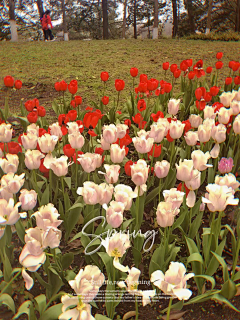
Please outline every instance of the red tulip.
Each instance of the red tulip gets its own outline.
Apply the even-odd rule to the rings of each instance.
[[[162,65],[163,70],[165,70],[165,71],[169,69],[169,62],[164,62]]]
[[[159,82],[159,81],[155,79],[151,79],[147,81],[147,87],[148,91],[153,91],[157,89]]]
[[[225,80],[225,84],[228,85],[230,85],[232,82],[232,78],[231,77],[227,77]]]
[[[206,73],[211,74],[213,68],[210,66],[206,68]]]
[[[81,151],[78,151],[76,155],[76,151],[74,154],[72,158],[73,158],[74,163],[76,163],[76,157],[78,157],[80,155],[85,154]],[[78,162],[79,164],[79,161]]]
[[[61,86],[60,82],[56,82],[54,85],[56,91],[61,91]]]
[[[101,72],[101,75],[100,76],[102,81],[106,82],[109,78],[109,76],[108,72]]]
[[[216,55],[216,57],[219,61],[223,56],[223,53],[222,52],[218,52]]]
[[[105,150],[100,147],[96,147],[95,149],[95,153],[101,155],[103,155],[104,151]]]
[[[69,117],[66,113],[66,115],[64,114],[60,114],[58,118],[58,121],[60,126],[65,125],[69,122]]]
[[[109,102],[109,97],[107,96],[102,97],[102,100],[101,100],[103,104],[103,105],[107,105]]]
[[[131,120],[130,119],[126,119],[124,122],[124,124],[128,126],[130,129],[131,125]]]
[[[14,78],[13,77],[8,75],[9,76],[5,76],[4,79],[4,85],[7,87],[13,87],[14,85]]]
[[[140,77],[140,82],[147,82],[148,78],[149,77],[145,74],[141,74]]]
[[[72,148],[70,144],[67,144],[63,146],[63,151],[66,156],[70,158],[71,157],[74,155],[75,151],[76,150]]]
[[[124,89],[125,85],[125,84],[124,80],[118,79],[116,79],[115,82],[115,87],[117,91],[122,91]]]
[[[99,113],[95,111],[96,112],[92,112],[86,113],[83,119],[83,123],[85,127],[90,128],[90,127],[94,129],[96,126],[99,120],[100,119],[102,118],[102,114],[99,114]]]
[[[173,74],[178,68],[177,64],[173,64],[170,66],[170,70]]]
[[[180,69],[185,72],[186,70],[187,72],[189,65],[188,67],[188,62],[185,60],[183,60],[180,64]]]
[[[74,100],[75,98],[75,103],[77,106],[82,104],[82,97],[80,96],[75,96]]]
[[[27,117],[28,121],[31,123],[36,123],[38,119],[38,115],[37,112],[30,112]]]
[[[130,161],[127,161],[124,167],[126,175],[129,176],[131,176],[131,167],[129,167],[133,165],[133,161],[129,160]]]
[[[76,93],[78,89],[78,87],[76,83],[71,83],[71,82],[75,80],[72,80],[69,85],[68,84],[68,88],[69,92],[73,95],[76,94]]]
[[[214,86],[210,88],[210,93],[212,96],[216,96],[218,93],[220,89],[219,87],[215,86]]]
[[[24,105],[25,105],[25,107],[28,112],[32,112],[35,106],[34,103],[35,102],[31,100],[27,100],[29,101],[26,101]]]
[[[236,76],[234,79],[235,86],[236,85],[240,85],[240,76]]]
[[[151,149],[149,153],[148,151],[148,157],[151,156],[153,156],[155,158],[159,157],[161,154],[161,150],[162,146],[160,144],[159,146],[156,144],[154,144]]]
[[[138,69],[136,68],[131,68],[130,71],[131,76],[133,77],[137,77],[138,73]]]
[[[144,99],[140,99],[138,102],[137,107],[140,112],[144,111],[146,108],[146,103]]]
[[[46,115],[46,111],[44,107],[43,106],[39,106],[38,108],[37,106],[37,112],[38,116],[43,117]]]
[[[190,71],[188,74],[188,78],[191,80],[194,79],[195,75],[195,72],[194,71]]]
[[[49,169],[46,168],[43,163],[44,161],[44,159],[41,159],[41,163],[39,168],[40,172],[45,173],[49,173]]]
[[[147,82],[140,82],[137,89],[138,89],[139,92],[144,93],[147,91]]]
[[[216,69],[221,69],[223,66],[223,62],[221,61],[217,61],[215,64]]]
[[[75,121],[77,117],[77,111],[75,110],[70,110],[67,115],[68,115],[68,116],[71,121]]]
[[[59,81],[60,89],[62,91],[66,91],[68,86],[67,84],[63,79],[60,83]]]
[[[16,80],[14,84],[15,88],[19,90],[20,88],[21,90],[22,85],[22,81],[20,80]]]
[[[175,78],[179,78],[181,74],[181,70],[176,70],[173,74]]]
[[[48,132],[44,129],[42,128],[39,128],[39,137],[40,137],[45,134]]]
[[[151,118],[152,118],[154,122],[157,122],[159,118],[164,118],[164,116],[163,112],[159,111],[155,114],[153,113],[151,114]]]
[[[191,124],[189,120],[182,121],[183,124],[185,124],[184,131],[184,133],[188,132],[191,128],[192,130]]]
[[[172,84],[170,83],[165,83],[163,86],[164,91],[167,93],[171,92],[172,88]]]

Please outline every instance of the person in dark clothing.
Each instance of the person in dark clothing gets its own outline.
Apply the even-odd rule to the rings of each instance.
[[[48,39],[53,40],[54,38],[54,37],[51,30],[52,29],[52,25],[50,16],[50,12],[48,9],[43,15],[42,19],[41,20],[42,27],[44,34],[45,41],[48,41]]]

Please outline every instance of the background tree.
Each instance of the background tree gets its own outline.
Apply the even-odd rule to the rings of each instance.
[[[124,0],[123,7],[123,17],[122,32],[122,38],[125,39],[126,26],[127,10],[127,0]]]
[[[66,14],[65,5],[65,0],[62,0],[62,15],[63,27],[64,37],[64,41],[68,41],[69,40],[67,28]]]
[[[13,0],[8,0],[9,2],[9,20],[11,32],[11,41],[15,42],[18,41],[18,37],[17,28],[15,17],[15,1]]]
[[[158,39],[158,23],[159,25],[158,16],[158,9],[159,7],[158,0],[154,0],[154,19],[153,34],[153,39]]]
[[[103,23],[103,39],[108,39],[108,1],[106,0],[102,0],[102,7]]]

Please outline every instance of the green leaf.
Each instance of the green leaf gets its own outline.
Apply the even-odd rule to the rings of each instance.
[[[224,297],[229,300],[233,298],[236,294],[237,290],[236,284],[231,280],[230,279],[228,280],[223,284],[220,294]]]
[[[34,311],[33,304],[30,300],[28,300],[24,302],[19,308],[17,314],[16,313],[13,319],[16,319],[23,314],[25,314],[27,315],[29,320],[35,320],[36,318]]]
[[[40,316],[46,307],[46,296],[43,294],[40,295],[38,295],[35,299],[35,300],[37,304],[36,308],[37,310],[40,314]]]
[[[98,252],[97,254],[99,255],[103,262],[106,268],[106,269],[108,276],[108,277],[112,277],[113,273],[113,271],[112,273],[114,267],[113,266],[113,258],[109,256],[106,252]]]
[[[211,282],[212,286],[211,290],[215,289],[214,288],[216,283],[215,284],[215,279],[213,277],[205,275],[195,275],[194,278],[202,278],[210,282]]]
[[[98,314],[96,314],[95,317],[96,320],[111,320],[111,319],[105,316]]]
[[[142,257],[142,256],[141,252],[134,247],[132,247],[132,250],[134,258],[134,262],[137,268],[138,268],[139,265],[141,261]]]
[[[193,253],[188,257],[187,262],[187,264],[192,262],[193,261],[197,261],[201,263],[202,264],[203,264],[203,260],[202,256],[198,253]]]
[[[85,204],[83,203],[76,203],[67,210],[70,211],[77,208],[83,208]]]
[[[152,201],[159,193],[159,187],[158,187],[154,189],[149,193],[148,194],[146,197],[145,204],[146,205]]]
[[[49,203],[49,185],[47,185],[45,190],[42,195],[41,200],[41,206],[46,205]]]
[[[64,181],[65,181],[69,189],[71,189],[71,177],[64,177]]]
[[[227,265],[224,259],[216,253],[214,252],[212,252],[212,253],[222,266],[223,270],[223,278],[225,283],[228,279],[229,281],[229,275]]]
[[[224,303],[231,308],[237,312],[240,312],[240,310],[239,310],[224,297],[222,295],[215,293],[217,294],[214,294],[211,298],[212,300],[216,300],[221,303]]]
[[[68,239],[72,231],[76,225],[81,215],[81,209],[74,207],[76,208],[71,210],[67,217],[67,224],[66,235],[66,239]]]
[[[72,252],[68,252],[70,253],[67,253],[61,257],[61,262],[63,269],[68,269],[74,259],[74,256]]]
[[[15,305],[14,301],[11,296],[5,293],[4,293],[0,295],[0,304],[4,304],[5,305],[14,313],[15,313]]]
[[[70,243],[75,240],[79,238],[81,238],[82,234],[82,232],[80,232],[76,234],[69,242]]]
[[[57,304],[49,308],[45,311],[40,319],[41,320],[54,320],[58,319],[59,316],[62,312],[62,308],[63,304],[62,303],[58,303],[60,304]]]
[[[21,220],[19,219],[15,224],[15,226],[18,236],[23,244],[25,244],[24,238],[25,236],[25,229],[23,225]]]

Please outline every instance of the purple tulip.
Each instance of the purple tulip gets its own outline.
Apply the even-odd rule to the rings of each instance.
[[[233,167],[233,159],[231,158],[221,158],[221,159],[218,164],[218,170],[219,170],[221,174],[230,173]]]

